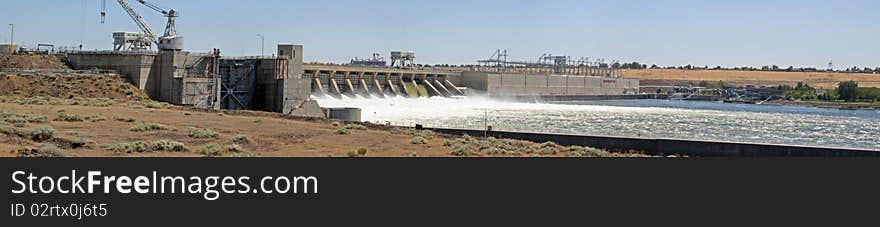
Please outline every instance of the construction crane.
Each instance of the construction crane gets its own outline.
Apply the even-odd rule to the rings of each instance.
[[[174,9],[166,10],[153,3],[142,0],[136,0],[141,4],[164,15],[168,20],[166,26],[164,35],[158,38],[155,32],[133,8],[129,3],[128,0],[116,0],[119,4],[146,35],[148,39],[157,44],[160,50],[183,50],[183,37],[177,34],[175,23],[175,18],[180,16]],[[106,0],[102,0],[103,4],[101,14],[103,24],[104,18],[106,15]]]

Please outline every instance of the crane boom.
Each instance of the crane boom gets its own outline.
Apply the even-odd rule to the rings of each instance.
[[[148,37],[151,40],[158,45],[159,44],[156,33],[154,31],[144,20],[130,5],[127,0],[116,0],[135,22],[140,28]]]
[[[168,12],[157,5],[146,1],[144,0],[138,0],[138,2],[156,11],[166,15],[168,14]]]

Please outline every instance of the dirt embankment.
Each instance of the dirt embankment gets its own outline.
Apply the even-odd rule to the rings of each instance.
[[[829,89],[836,88],[839,82],[848,81],[858,81],[862,87],[880,87],[880,74],[846,73],[810,72],[774,72],[752,71],[718,70],[682,70],[660,69],[647,69],[643,70],[623,70],[624,77],[629,78],[635,78],[643,80],[642,85],[675,85],[691,83],[696,84],[703,80],[712,83],[723,81],[728,84],[743,86],[748,85],[767,86],[790,85],[794,85],[799,82],[803,82],[818,88]]]
[[[59,56],[49,55],[7,55],[5,56],[0,56],[0,69],[24,69],[28,70],[37,69],[68,69]]]
[[[137,102],[119,102],[102,105],[30,104],[13,101],[4,103],[0,102],[0,157],[56,156],[67,157],[422,157],[646,157],[639,154],[619,154],[591,148],[561,146],[550,143],[541,144],[514,140],[446,136],[423,131],[390,127],[353,125],[320,120],[303,120],[266,116],[258,114],[241,114],[171,108],[150,108]]]
[[[80,98],[104,98],[125,100],[138,97],[146,97],[145,93],[125,81],[125,79],[118,76],[84,74],[72,75],[48,74],[50,75],[34,75],[0,74],[0,96],[17,96],[28,97],[41,96],[67,99]]]

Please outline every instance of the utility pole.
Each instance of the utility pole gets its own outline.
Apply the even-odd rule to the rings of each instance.
[[[258,38],[259,36],[261,40],[261,57],[264,56],[265,44],[265,39],[263,35],[259,34],[257,34]]]
[[[11,25],[11,33],[10,44],[14,44],[14,33],[15,29],[14,24],[9,24],[10,27]]]
[[[484,137],[488,137],[489,130],[490,131],[492,131],[491,127],[489,124],[489,113],[492,112],[496,112],[500,110],[485,110],[484,127]]]

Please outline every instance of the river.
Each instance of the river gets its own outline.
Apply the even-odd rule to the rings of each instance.
[[[350,98],[339,99],[318,97],[318,102],[324,107],[361,107],[364,121],[406,126],[421,124],[427,127],[437,127],[471,129],[483,129],[487,124],[493,126],[494,130],[589,135],[724,141],[853,148],[880,150],[880,110],[843,110],[796,106],[733,104],[709,102],[657,100],[583,101],[528,103],[497,100],[479,97],[453,98],[438,97],[417,99],[399,98],[380,99]]]

